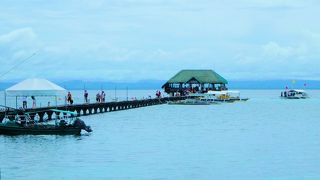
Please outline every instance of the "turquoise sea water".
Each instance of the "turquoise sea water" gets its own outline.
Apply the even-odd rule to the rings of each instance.
[[[161,105],[129,110],[82,117],[85,122],[91,126],[94,131],[90,134],[83,132],[82,136],[6,136],[0,135],[0,165],[2,179],[147,179],[291,179],[320,179],[320,91],[308,91],[312,98],[305,100],[283,100],[278,98],[280,90],[242,90],[242,95],[251,99],[249,101],[236,103],[205,106],[189,106]],[[153,95],[155,91],[131,91],[131,96],[143,97],[149,94]],[[73,92],[80,102],[82,92]],[[119,90],[119,96],[125,97],[126,92]]]

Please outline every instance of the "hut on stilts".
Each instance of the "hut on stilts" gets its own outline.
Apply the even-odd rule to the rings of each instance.
[[[226,84],[228,84],[228,81],[224,78],[212,70],[182,70],[179,72],[165,83],[162,87],[166,93],[170,94],[170,96],[174,96],[179,95],[183,96],[191,92],[192,93],[204,93],[210,90],[213,91],[218,91],[227,90]]]

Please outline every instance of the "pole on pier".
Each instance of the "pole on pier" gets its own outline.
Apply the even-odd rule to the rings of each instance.
[[[87,90],[86,89],[85,83],[84,81],[83,91]],[[84,95],[84,103],[86,103],[86,100]]]
[[[115,98],[114,98],[116,102],[117,100],[117,95],[116,90],[117,92],[117,87],[115,85]]]
[[[128,102],[128,87],[126,87],[126,99]]]

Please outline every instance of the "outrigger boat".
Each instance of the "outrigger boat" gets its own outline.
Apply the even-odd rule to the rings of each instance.
[[[82,129],[88,132],[92,132],[91,127],[86,125],[82,120],[76,117],[77,113],[69,111],[58,110],[56,109],[51,109],[50,111],[64,114],[63,118],[55,118],[54,123],[50,123],[50,121],[42,122],[36,121],[31,118],[31,113],[24,113],[24,115],[16,115],[15,120],[9,120],[7,117],[7,120],[0,123],[0,134],[15,135],[21,135],[25,134],[36,135],[80,135]]]
[[[173,105],[208,105],[217,104],[225,102],[228,103],[232,103],[236,101],[246,101],[250,99],[248,98],[240,98],[240,92],[238,91],[209,91],[206,93],[193,93],[188,95],[187,98],[187,99],[174,102],[168,102],[168,104]]]
[[[246,101],[250,99],[248,98],[240,98],[240,91],[209,91],[208,94],[212,94],[216,96],[216,101],[223,102],[229,102],[242,101]]]
[[[169,105],[210,105],[211,103],[207,101],[204,101],[198,98],[186,98],[188,99],[173,102],[172,100],[172,102],[168,102]]]
[[[206,101],[211,103],[216,102],[214,103],[229,102],[242,101],[246,101],[250,99],[248,98],[240,98],[240,92],[238,91],[209,91],[206,93],[198,94],[194,94],[190,96],[199,96],[201,101]]]

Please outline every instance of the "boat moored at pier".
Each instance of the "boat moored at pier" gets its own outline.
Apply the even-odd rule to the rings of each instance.
[[[16,115],[14,120],[9,120],[10,118],[0,123],[0,134],[13,135],[80,135],[82,129],[88,132],[92,132],[91,127],[86,125],[82,120],[77,117],[75,112],[66,111],[51,109],[51,111],[56,112],[63,113],[65,116],[54,119],[56,120],[42,122],[32,119],[29,113],[25,113],[22,115]]]
[[[248,98],[241,98],[240,95],[240,91],[231,91],[227,90],[225,91],[209,91],[206,93],[201,94],[201,98],[203,101],[207,101],[224,102],[229,102],[242,101],[246,101],[250,99]]]

